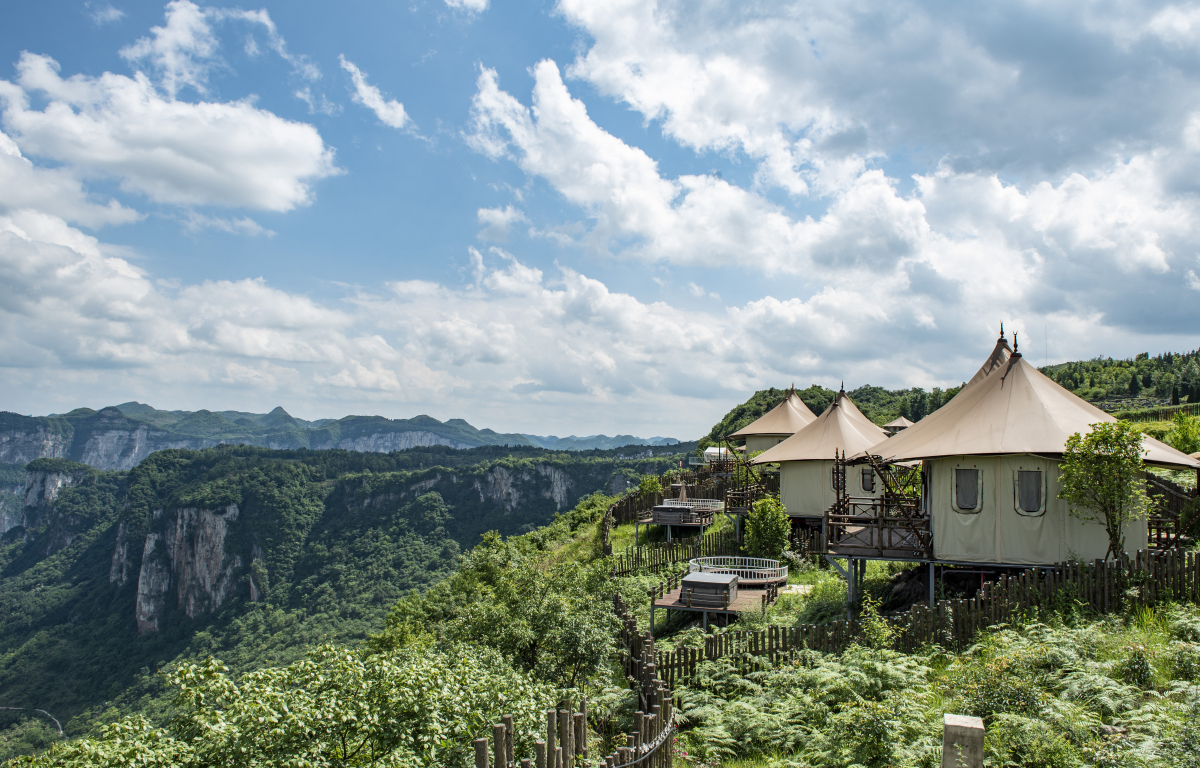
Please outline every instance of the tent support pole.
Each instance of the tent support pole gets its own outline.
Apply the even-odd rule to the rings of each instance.
[[[928,588],[928,604],[931,609],[934,605],[935,597],[935,584],[934,580],[935,568],[934,562],[931,560],[928,564],[927,582]]]

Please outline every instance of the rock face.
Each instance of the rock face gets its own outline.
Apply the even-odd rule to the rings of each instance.
[[[31,418],[30,423],[21,425],[17,428],[0,430],[0,462],[14,464],[26,464],[38,458],[64,458],[70,444],[70,433],[65,434],[51,425],[38,423]]]
[[[61,490],[78,484],[87,474],[87,470],[82,468],[78,471],[37,471],[27,472],[22,506],[18,517],[15,509],[4,513],[2,523],[3,533],[16,528],[23,528],[23,540],[37,548],[45,557],[70,545],[77,535],[89,525],[87,521],[81,520],[69,514],[60,514],[55,504]]]
[[[571,493],[574,483],[566,472],[556,466],[545,464],[538,464],[533,466],[533,473],[528,470],[516,473],[503,466],[494,466],[480,478],[473,481],[481,502],[492,502],[501,506],[509,513],[521,504],[529,490],[535,490],[538,496],[554,501],[556,511],[570,505]],[[436,482],[429,482],[427,488],[436,488]],[[542,483],[536,481],[535,474],[543,479]]]
[[[162,530],[148,533],[144,543],[138,580],[135,616],[140,633],[157,631],[170,593],[174,592],[177,606],[191,619],[219,607],[234,591],[243,562],[241,555],[227,553],[226,543],[231,524],[238,520],[239,510],[235,503],[219,511],[190,508],[177,509],[165,522],[159,510],[155,518],[166,523]],[[110,581],[124,583],[128,560],[126,538],[119,530],[110,570]]]
[[[424,447],[442,445],[457,449],[473,448],[472,444],[424,431],[415,430],[402,432],[378,433],[331,441],[321,444],[314,444],[312,448],[323,449],[335,448],[363,452],[387,452],[417,447]]]

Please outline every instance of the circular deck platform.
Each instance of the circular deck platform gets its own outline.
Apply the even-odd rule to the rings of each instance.
[[[739,588],[763,588],[772,583],[779,584],[786,583],[788,575],[788,567],[781,565],[779,561],[769,559],[734,556],[713,556],[693,559],[689,561],[689,572],[698,572],[734,574],[739,577]]]

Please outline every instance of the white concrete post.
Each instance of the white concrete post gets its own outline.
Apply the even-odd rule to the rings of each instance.
[[[983,722],[980,718],[946,713],[944,717],[942,768],[982,768],[983,764],[985,730]]]

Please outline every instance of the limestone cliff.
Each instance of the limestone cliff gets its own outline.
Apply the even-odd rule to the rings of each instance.
[[[15,514],[5,513],[3,522],[4,532],[18,528],[23,529],[22,537],[26,544],[36,547],[43,556],[48,556],[70,545],[77,535],[93,523],[75,515],[61,512],[55,503],[62,489],[75,486],[88,475],[89,470],[76,464],[74,468],[45,471],[28,471],[19,518]]]
[[[230,527],[239,517],[239,506],[232,504],[220,511],[182,507],[166,517],[160,509],[155,514],[156,522],[164,523],[145,536],[138,579],[135,615],[139,633],[157,631],[171,593],[175,599],[174,604],[191,619],[220,607],[234,591],[243,562],[241,555],[228,552],[226,545]],[[124,583],[128,566],[126,532],[119,531],[110,571],[110,582]]]

